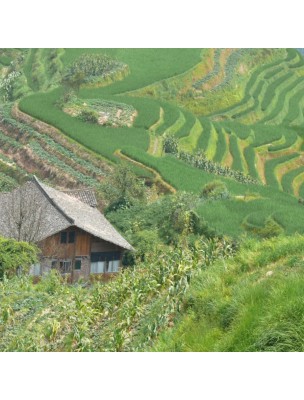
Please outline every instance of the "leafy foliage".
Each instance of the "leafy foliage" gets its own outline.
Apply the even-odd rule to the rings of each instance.
[[[31,265],[35,264],[37,262],[38,248],[34,245],[23,242],[19,242],[13,239],[6,239],[0,237],[0,280],[6,277],[11,277],[17,274],[17,270],[22,271],[22,273],[27,273]]]
[[[243,226],[245,230],[249,232],[262,238],[269,238],[277,236],[283,234],[284,230],[280,224],[271,216],[268,216],[265,221],[264,226],[256,226],[252,224],[249,223],[247,219],[244,221]]]
[[[78,92],[81,84],[86,83],[90,83],[96,81],[96,79],[104,78],[108,75],[112,74],[117,70],[126,68],[125,64],[116,60],[105,54],[82,54],[79,58],[74,61],[66,70],[64,74],[63,80],[63,84]]]
[[[85,122],[96,123],[98,122],[98,113],[92,110],[82,110],[79,115],[79,118],[83,121]]]
[[[103,194],[105,198],[108,203],[108,211],[126,207],[128,207],[134,203],[139,200],[144,201],[146,196],[144,181],[136,176],[132,171],[130,167],[127,163],[122,163],[118,165],[112,173],[108,175],[102,185],[103,190]]]
[[[174,135],[170,134],[166,135],[164,135],[163,142],[163,149],[165,153],[176,154],[178,153],[178,140]]]
[[[218,180],[215,180],[210,182],[205,185],[204,186],[201,193],[201,197],[210,200],[224,199],[228,199],[230,196],[227,187],[222,181]]]
[[[265,240],[252,240],[244,242],[240,249],[234,257],[224,260],[217,260],[211,267],[204,269],[193,278],[185,298],[184,307],[173,328],[165,330],[152,348],[157,351],[252,351],[271,351],[275,352],[290,351],[304,351],[303,339],[304,325],[301,316],[303,312],[303,303],[301,295],[304,283],[303,270],[303,248],[304,240],[303,236],[296,235],[292,237],[281,237]]]

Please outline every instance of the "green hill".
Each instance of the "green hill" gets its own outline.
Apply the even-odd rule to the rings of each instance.
[[[203,268],[192,280],[183,305],[183,310],[176,319],[174,328],[166,330],[152,348],[153,351],[210,351],[243,352],[261,351],[288,352],[296,351],[301,353],[304,349],[304,303],[302,294],[304,289],[304,239],[301,235],[288,238],[278,238],[261,242],[249,241],[243,244],[238,254],[229,260],[219,259],[214,264]]]
[[[304,216],[301,205],[296,202],[304,194],[303,151],[304,123],[303,111],[304,93],[304,63],[302,55],[296,49],[25,49],[3,52],[3,57],[12,57],[19,60],[11,73],[4,64],[0,65],[2,80],[9,80],[6,93],[1,92],[6,100],[1,112],[0,141],[4,145],[0,157],[10,159],[3,168],[0,164],[4,188],[16,168],[24,175],[35,172],[40,178],[58,184],[64,181],[67,186],[89,185],[100,191],[103,178],[120,161],[123,153],[137,175],[146,179],[148,185],[157,184],[158,176],[176,190],[200,194],[202,186],[218,178],[218,168],[228,168],[228,172],[220,177],[230,192],[230,199],[210,202],[198,207],[197,212],[219,233],[239,237],[248,223],[262,229],[268,218],[273,218],[287,234],[304,233]],[[170,154],[165,154],[162,147],[165,139],[170,134],[176,139],[178,150],[192,155],[202,151],[214,165],[206,170]],[[100,76],[95,74],[103,60],[112,60],[113,69]],[[75,93],[67,99],[67,75]],[[249,175],[256,180],[252,183],[242,182],[242,177]],[[70,157],[71,152],[77,153],[77,157]]]

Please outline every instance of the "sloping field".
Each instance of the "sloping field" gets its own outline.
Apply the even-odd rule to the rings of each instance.
[[[288,238],[278,238],[257,243],[253,241],[245,243],[238,254],[229,260],[219,260],[214,264],[201,271],[191,282],[182,311],[176,319],[174,327],[165,331],[152,347],[152,351],[196,351],[205,352],[209,351],[244,352],[264,351],[271,352],[303,352],[304,348],[303,338],[304,330],[303,320],[304,304],[302,300],[302,294],[304,287],[303,264],[303,249],[304,241],[303,236],[295,236]]]
[[[35,93],[21,99],[18,106],[23,112],[56,128],[64,134],[112,163],[120,161],[115,152],[120,150],[129,157],[155,170],[167,182],[177,189],[200,193],[202,186],[216,178],[214,174],[202,171],[163,154],[162,144],[166,135],[173,135],[178,141],[178,149],[192,154],[202,150],[211,162],[222,165],[250,176],[269,186],[265,198],[263,185],[251,186],[238,184],[237,191],[233,179],[222,178],[235,196],[241,196],[247,191],[254,191],[271,203],[297,204],[291,197],[282,195],[284,190],[299,197],[304,189],[302,146],[304,118],[304,63],[301,54],[293,49],[205,49],[70,49],[53,51],[40,49],[28,51],[24,71],[28,84]],[[128,65],[129,74],[103,86],[89,87],[81,86],[77,97],[85,104],[89,100],[100,99],[130,105],[136,109],[137,115],[131,127],[109,127],[86,122],[65,113],[59,106],[65,92],[57,80],[61,71],[77,59],[82,53],[97,54],[105,53]],[[46,146],[34,140],[29,147],[31,151],[45,160],[48,153],[52,155],[53,164],[59,168],[69,170],[62,163],[59,152],[50,145]],[[240,209],[245,209],[237,216],[238,210],[232,206],[230,212],[238,222],[238,228],[228,228],[229,232],[240,232],[243,219],[252,213],[256,204],[252,202],[242,202]],[[220,228],[212,209],[225,209],[228,203],[218,202],[204,206],[209,214],[207,218]],[[262,205],[263,220],[272,213],[270,207]],[[284,221],[284,229],[290,230],[291,222]],[[209,112],[198,113],[207,103]],[[52,60],[57,67],[48,68],[48,60]],[[229,204],[234,204],[234,200],[229,200]],[[202,216],[205,210],[199,209]],[[39,70],[44,73],[36,75]]]

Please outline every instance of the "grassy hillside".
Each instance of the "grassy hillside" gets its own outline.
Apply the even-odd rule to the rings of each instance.
[[[141,351],[157,336],[159,331],[169,324],[179,307],[188,283],[194,270],[199,267],[194,258],[188,251],[163,251],[158,248],[158,258],[145,263],[138,263],[136,267],[127,269],[112,281],[106,284],[96,282],[91,285],[79,283],[75,285],[66,284],[54,271],[46,276],[37,284],[33,284],[31,277],[26,276],[0,280],[0,351]]]
[[[226,351],[230,352],[263,351],[297,351],[302,352],[304,348],[304,325],[303,321],[304,303],[302,294],[304,289],[303,257],[304,253],[304,239],[301,235],[288,238],[278,238],[260,242],[250,241],[243,244],[239,253],[233,258],[229,260],[218,260],[215,264],[203,268],[191,282],[183,307],[183,311],[176,319],[174,328],[166,330],[152,348],[153,351]]]
[[[79,149],[89,150],[90,158],[96,168],[95,157],[101,157],[111,167],[120,162],[119,151],[128,157],[128,161],[137,174],[148,179],[149,184],[159,176],[175,189],[200,194],[203,185],[218,178],[214,170],[203,170],[164,153],[162,146],[167,135],[172,135],[177,139],[178,150],[194,154],[203,150],[209,160],[222,166],[252,177],[261,184],[245,184],[229,175],[219,177],[226,184],[231,196],[229,201],[210,202],[198,207],[198,213],[218,231],[236,237],[242,234],[246,224],[262,228],[269,217],[274,218],[288,234],[298,232],[303,234],[302,206],[295,200],[304,194],[303,147],[304,62],[301,54],[294,49],[31,49],[24,53],[24,61],[20,65],[17,88],[25,81],[28,96],[22,96],[19,105],[20,110],[30,115],[36,120],[45,122],[57,129],[57,133],[52,135],[53,140],[59,138],[58,133],[80,145]],[[128,66],[128,74],[107,79],[94,85],[81,84],[77,96],[77,106],[95,104],[111,102],[119,115],[119,104],[135,109],[137,114],[132,124],[113,126],[109,124],[101,125],[82,120],[65,111],[62,103],[65,91],[60,82],[67,68],[83,54],[99,55],[106,54]],[[52,159],[52,165],[47,167],[44,176],[56,182],[64,178],[67,185],[76,185],[78,181],[98,188],[101,180],[92,175],[92,168],[78,168],[80,156],[72,166],[71,160],[63,155],[64,149],[54,152],[54,145],[46,147],[44,139],[30,139],[30,146],[23,158],[31,158],[30,168],[24,160],[17,159],[17,166],[23,170],[42,171],[37,166]],[[17,140],[28,127],[21,127],[12,139]],[[4,150],[4,156],[16,162],[17,157]],[[7,128],[3,134],[13,136]]]

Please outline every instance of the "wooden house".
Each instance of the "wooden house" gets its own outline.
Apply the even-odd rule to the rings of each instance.
[[[40,263],[32,267],[31,274],[38,275],[46,273],[52,269],[57,269],[63,274],[68,274],[72,282],[82,277],[88,279],[92,276],[101,275],[106,278],[120,271],[123,252],[134,249],[107,220],[97,208],[97,203],[93,190],[70,190],[60,191],[46,185],[35,178],[10,193],[0,194],[0,235],[13,238],[35,242],[41,249]]]

